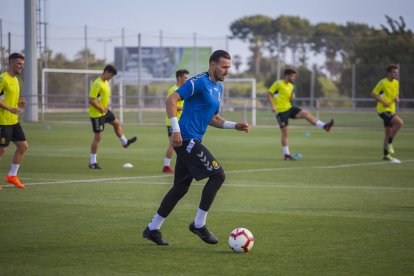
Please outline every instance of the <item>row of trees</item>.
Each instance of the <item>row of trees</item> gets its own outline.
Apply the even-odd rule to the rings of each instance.
[[[401,90],[402,96],[414,98],[414,83],[411,79],[414,67],[414,36],[412,31],[407,28],[404,20],[401,16],[396,20],[388,16],[385,17],[386,23],[379,28],[371,27],[363,23],[348,22],[344,25],[333,23],[323,23],[311,24],[309,20],[294,16],[281,16],[274,18],[262,15],[244,17],[233,22],[230,26],[231,38],[241,40],[248,43],[252,54],[249,65],[248,73],[253,74],[258,79],[269,83],[275,79],[276,62],[283,62],[285,53],[290,50],[292,57],[292,62],[288,65],[301,69],[305,75],[309,75],[308,56],[321,54],[326,58],[323,67],[313,67],[317,72],[318,77],[327,77],[334,82],[340,92],[346,96],[350,96],[350,87],[341,87],[341,85],[351,78],[351,72],[352,64],[356,65],[357,71],[357,79],[362,80],[370,80],[364,83],[359,82],[359,89],[365,91],[372,91],[372,81],[378,81],[379,77],[384,76],[384,69],[387,64],[394,63],[400,64],[402,81]]]
[[[309,20],[294,16],[280,16],[276,18],[260,15],[242,17],[235,21],[229,26],[232,39],[237,39],[249,44],[251,55],[246,72],[240,73],[240,77],[254,77],[257,81],[258,94],[265,94],[268,86],[276,79],[277,63],[282,63],[282,69],[287,66],[294,67],[299,70],[299,77],[297,81],[298,95],[302,97],[309,97],[312,72],[315,77],[314,89],[316,97],[349,97],[351,93],[351,80],[356,78],[357,84],[357,97],[369,97],[370,92],[377,81],[386,74],[384,70],[387,64],[394,63],[400,64],[401,87],[400,92],[402,98],[414,98],[414,81],[412,77],[414,70],[414,36],[412,31],[407,28],[403,18],[394,19],[386,16],[384,24],[379,28],[371,27],[363,23],[348,22],[344,25],[333,23],[323,23],[311,24]],[[102,69],[106,61],[98,59],[90,49],[81,49],[73,60],[69,60],[65,55],[58,53],[54,55],[50,50],[47,59],[47,67],[56,68],[77,68]],[[60,78],[69,76],[55,75],[48,81],[48,91],[58,91],[61,83]],[[84,90],[85,84],[75,81],[70,85],[77,86],[64,88],[74,94]],[[323,65],[309,65],[309,56],[322,55],[325,61]],[[285,57],[287,52],[291,53],[292,61],[284,65]],[[233,59],[235,67],[242,61],[235,55]],[[241,88],[240,94],[248,95],[250,91],[245,91]],[[353,64],[355,69],[353,73]]]

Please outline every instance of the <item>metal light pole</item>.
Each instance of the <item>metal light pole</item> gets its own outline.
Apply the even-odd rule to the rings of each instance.
[[[107,55],[106,52],[107,47],[106,49],[106,47],[107,43],[112,42],[112,39],[108,38],[101,38],[97,39],[98,42],[102,42],[104,46],[104,63],[106,64]]]

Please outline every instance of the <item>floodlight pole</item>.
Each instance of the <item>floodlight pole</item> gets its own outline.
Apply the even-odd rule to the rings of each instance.
[[[36,0],[25,0],[25,62],[24,79],[25,81],[23,95],[27,98],[28,104],[25,110],[24,115],[25,121],[38,122],[38,113],[37,80],[37,70],[36,47]]]
[[[106,64],[107,57],[106,52],[107,47],[106,47],[108,42],[112,42],[112,39],[108,38],[101,38],[97,39],[98,42],[102,42],[104,46],[104,63]]]

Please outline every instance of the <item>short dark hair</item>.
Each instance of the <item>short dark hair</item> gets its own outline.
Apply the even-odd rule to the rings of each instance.
[[[296,70],[290,68],[286,68],[288,69],[285,69],[284,73],[285,77],[287,75],[297,74]]]
[[[386,71],[387,73],[391,73],[393,70],[398,69],[398,65],[394,64],[391,64],[387,66]]]
[[[179,69],[181,70],[177,70],[176,73],[176,79],[177,79],[185,74],[189,74],[189,71],[185,69]]]
[[[112,65],[106,65],[103,71],[104,73],[107,72],[112,73],[114,76],[117,75],[117,71],[115,67]]]
[[[213,52],[209,59],[209,63],[214,62],[218,63],[220,58],[224,58],[230,60],[231,60],[231,56],[230,55],[227,51],[221,50],[217,50]]]
[[[23,59],[24,61],[24,56],[22,54],[18,53],[12,53],[9,57],[9,62],[10,60],[19,59]]]

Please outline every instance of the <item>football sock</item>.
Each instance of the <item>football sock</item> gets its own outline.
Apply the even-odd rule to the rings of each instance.
[[[325,125],[325,123],[319,120],[317,120],[316,125],[317,127],[323,129]]]
[[[151,230],[156,230],[160,229],[161,226],[165,220],[165,218],[161,216],[157,213],[156,212],[152,220],[148,225],[148,228]]]
[[[119,137],[123,145],[126,145],[128,143],[128,139],[124,136],[126,135],[121,135],[123,136]]]
[[[388,144],[392,144],[393,140],[393,138],[389,138],[388,140]]]
[[[283,153],[286,155],[290,155],[289,147],[287,146],[283,146],[282,149],[283,149]]]
[[[208,212],[209,211],[205,211],[199,208],[197,212],[196,217],[194,222],[194,226],[197,228],[201,228],[202,227],[206,224],[206,220]]]
[[[14,164],[12,163],[9,171],[8,176],[16,176],[17,174],[17,172],[19,168],[20,164]]]
[[[90,154],[90,162],[88,163],[93,164],[97,163],[97,154]]]
[[[169,158],[164,158],[164,166],[170,166],[170,163],[171,159]]]
[[[384,156],[388,155],[389,154],[387,149],[385,145],[384,147]]]

